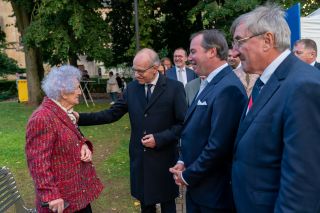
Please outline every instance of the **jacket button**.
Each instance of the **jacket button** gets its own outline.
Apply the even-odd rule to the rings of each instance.
[[[146,148],[144,148],[144,152],[146,152]]]
[[[149,116],[147,115],[149,114],[144,114],[145,117]]]
[[[76,146],[79,146],[79,143],[77,143]]]
[[[144,130],[143,134],[146,135],[146,130]]]

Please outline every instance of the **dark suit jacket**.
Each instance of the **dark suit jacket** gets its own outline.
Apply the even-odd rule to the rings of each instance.
[[[35,112],[31,115],[27,125],[26,136],[26,157],[30,173],[34,181],[36,197],[37,212],[41,213],[48,212],[52,212],[47,208],[41,207],[41,202],[46,202],[61,198],[69,202],[70,206],[63,212],[74,212],[84,208],[101,193],[103,186],[96,174],[95,167],[93,167],[92,162],[85,162],[81,161],[80,154],[82,146],[85,142],[92,151],[92,143],[82,136],[65,112],[55,103],[51,100],[45,97],[42,103]]]
[[[169,69],[166,72],[166,76],[169,78],[177,81],[178,80],[177,77],[177,72],[176,67],[173,67]],[[186,67],[187,81],[188,82],[194,79],[198,78],[197,74],[192,70]]]
[[[241,122],[238,132],[236,143],[234,149],[234,157],[232,173],[232,183],[236,207],[238,213],[257,212],[261,213],[268,212],[320,212],[320,171],[319,167],[320,157],[320,74],[315,68],[301,61],[291,53],[279,66],[262,89],[251,109]]]
[[[247,100],[247,96],[244,87],[238,78],[229,66],[218,73],[199,95],[189,108],[186,115],[184,127],[181,137],[181,159],[185,163],[186,169],[183,173],[183,177],[189,185],[187,190],[194,202],[200,205],[212,208],[223,209],[228,209],[232,208],[232,194],[230,182],[231,180],[231,172],[232,152],[237,130],[241,115]]]
[[[93,125],[109,123],[113,122],[121,118],[125,113],[129,113],[131,128],[131,135],[129,148],[130,160],[131,192],[134,197],[148,205],[171,200],[178,196],[178,188],[174,182],[172,175],[169,171],[169,168],[175,165],[177,158],[177,143],[180,136],[183,121],[187,107],[186,104],[184,88],[182,83],[167,78],[160,74],[159,78],[148,104],[145,97],[145,87],[136,81],[131,82],[128,86],[123,95],[124,97],[115,103],[110,109],[95,113],[85,114],[80,114],[79,125]],[[146,134],[154,134],[157,145],[155,149],[145,148],[141,142],[141,138]]]
[[[320,63],[316,62],[314,66],[315,67],[319,69],[320,69]]]

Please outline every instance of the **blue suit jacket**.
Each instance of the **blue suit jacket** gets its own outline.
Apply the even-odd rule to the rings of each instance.
[[[116,102],[110,109],[94,113],[80,113],[79,125],[93,125],[110,123],[120,119],[125,113],[129,113],[131,128],[131,135],[129,148],[130,160],[130,173],[131,193],[134,197],[148,205],[172,200],[178,196],[178,188],[175,183],[169,170],[170,167],[174,166],[178,158],[177,145],[180,135],[184,118],[187,108],[183,84],[167,78],[160,74],[158,81],[148,103],[146,102],[145,91],[145,86],[140,84],[136,81],[129,83],[127,88],[124,92],[124,97]],[[141,138],[147,134],[153,134],[157,145],[155,149],[145,148],[141,142]]]
[[[320,63],[316,62],[314,66],[319,69],[320,69]]]
[[[185,122],[181,138],[181,155],[180,159],[184,162],[186,169],[183,173],[183,177],[189,185],[187,190],[194,201],[200,205],[212,208],[223,209],[228,209],[232,208],[232,194],[230,182],[231,180],[231,173],[232,151],[241,115],[246,103],[247,98],[245,90],[241,82],[229,66],[215,76],[198,97],[193,102],[189,108],[186,115]],[[202,102],[201,106],[198,101]]]
[[[168,69],[165,74],[168,78],[175,80],[179,80],[177,79],[176,68],[177,67],[171,67],[173,68]],[[188,82],[194,79],[198,78],[197,74],[192,70],[186,67],[187,81]]]
[[[248,113],[241,122],[238,132],[236,143],[234,149],[234,158],[232,172],[232,183],[235,202],[238,213],[256,212],[260,213],[269,212],[308,212],[312,213],[320,212],[320,138],[320,73],[313,67],[301,61],[291,53],[279,66],[262,89],[256,101]]]

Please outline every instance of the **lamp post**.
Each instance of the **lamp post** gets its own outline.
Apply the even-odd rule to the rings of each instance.
[[[138,52],[140,48],[140,44],[139,31],[139,27],[138,12],[138,0],[134,0],[134,4],[135,20],[135,29],[136,45],[136,52]]]

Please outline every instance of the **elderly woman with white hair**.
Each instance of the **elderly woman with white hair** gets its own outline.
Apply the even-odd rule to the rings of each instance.
[[[90,204],[102,192],[103,186],[96,174],[92,161],[92,143],[83,136],[79,131],[76,124],[76,120],[72,112],[73,106],[79,103],[79,98],[81,91],[79,86],[81,75],[80,71],[76,67],[65,65],[58,68],[53,68],[45,78],[42,83],[42,88],[46,95],[41,105],[33,113],[28,121],[26,133],[26,154],[28,166],[35,185],[37,212],[92,212]],[[45,203],[49,208],[44,207]]]

